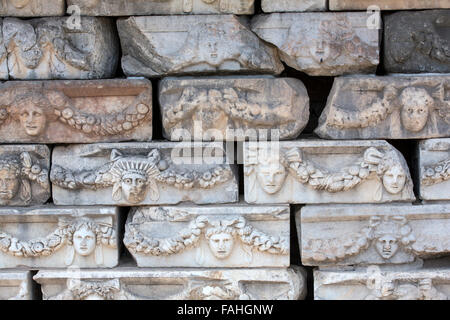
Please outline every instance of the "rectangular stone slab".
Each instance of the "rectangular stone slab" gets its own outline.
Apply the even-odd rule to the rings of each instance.
[[[385,141],[327,141],[311,139],[285,142],[245,142],[244,147],[244,179],[245,201],[250,203],[379,203],[397,201],[415,201],[412,182],[407,165],[401,153]]]
[[[327,139],[419,139],[437,137],[445,137],[450,135],[450,74],[436,75],[418,75],[372,76],[348,76],[335,78],[334,83],[325,108],[319,119],[319,124],[315,132],[319,137]]]
[[[290,211],[288,205],[270,206],[249,206],[245,204],[221,206],[219,205],[207,206],[148,207],[132,208],[125,227],[124,243],[135,259],[139,267],[223,267],[227,268],[238,267],[246,268],[263,267],[289,267],[290,237]]]
[[[33,283],[31,273],[30,271],[20,270],[2,270],[0,273],[0,300],[33,300],[34,296],[32,286],[33,288]]]
[[[450,204],[404,205],[399,204],[387,205],[337,205],[305,206],[296,213],[296,223],[299,234],[302,264],[320,267],[354,265],[387,265],[412,264],[416,261],[450,254]]]
[[[280,74],[284,68],[279,59],[275,48],[259,39],[250,29],[246,18],[229,15],[210,15],[178,16],[156,16],[132,17],[125,19],[118,19],[117,23],[123,55],[122,60],[122,66],[124,73],[128,76],[158,77],[169,75],[192,75],[224,73],[249,73]]]
[[[29,0],[19,1],[3,0],[0,3],[0,16],[13,16],[22,17],[63,16],[65,15],[65,0]]]
[[[335,76],[344,74],[363,73],[375,73],[379,60],[379,44],[380,40],[379,31],[375,28],[368,28],[367,24],[368,16],[365,12],[355,12],[335,13],[328,12],[324,13],[275,13],[267,15],[258,15],[253,18],[251,29],[262,39],[277,47],[281,60],[291,67],[312,76]],[[379,13],[375,13],[376,17],[380,18]]]
[[[419,9],[450,8],[450,3],[446,0],[432,0],[434,1],[426,0],[356,0],[329,0],[329,9],[335,11],[360,10],[366,11],[370,6],[378,6],[382,10],[414,10]]]
[[[450,54],[449,50],[450,42],[450,10],[425,10],[427,11],[401,12],[394,13],[384,16],[384,69],[390,73],[450,73]],[[447,0],[447,7],[450,8],[450,2]]]
[[[419,150],[418,155],[420,172],[419,180],[420,178],[420,198],[424,200],[450,200],[450,138],[445,139],[434,139],[424,140],[419,142]]]
[[[41,285],[44,300],[83,300],[87,299],[98,300],[240,300],[294,300],[303,299],[306,291],[305,271],[301,267],[264,269],[148,269],[120,267],[113,270],[81,270],[80,272],[61,270],[40,271],[32,278]]]
[[[150,141],[152,137],[152,89],[150,81],[146,80],[118,79],[114,80],[30,81],[11,81],[0,84],[0,136],[2,142],[79,143],[124,141],[129,140]]]
[[[317,300],[447,300],[450,296],[450,269],[446,268],[428,269],[413,271],[381,271],[375,267],[369,270],[353,271],[314,271],[314,299]]]
[[[118,208],[112,207],[67,207],[43,206],[42,207],[22,208],[17,207],[9,208],[0,208],[0,268],[17,268],[24,267],[33,269],[50,268],[67,268],[75,266],[81,268],[110,268],[116,266],[119,258],[118,241]]]
[[[325,11],[327,8],[327,0],[276,0],[278,1],[270,0],[261,0],[261,6],[263,11],[268,13],[273,12],[292,12],[315,11]]]
[[[213,136],[215,141],[224,140],[242,140],[247,137],[266,137],[277,136],[281,139],[292,139],[297,137],[306,125],[309,119],[309,98],[305,87],[301,81],[293,78],[276,78],[264,76],[248,77],[190,78],[166,78],[160,82],[159,97],[163,123],[163,133],[166,138],[173,141],[177,141],[181,138],[191,140],[210,140]],[[200,129],[200,134],[195,134]]]
[[[159,143],[120,143],[60,146],[53,149],[51,177],[54,203],[58,205],[114,205],[127,206],[163,204],[174,204],[185,201],[189,201],[199,204],[236,202],[238,198],[238,181],[236,165],[230,165],[225,163],[223,144],[219,143],[206,144],[158,142]]]
[[[51,17],[26,20],[14,18],[4,18],[3,23],[3,37],[7,53],[7,59],[10,78],[21,80],[72,79],[93,79],[110,78],[115,75],[119,57],[119,47],[117,34],[113,24],[113,20],[107,18],[81,17],[79,21],[66,17]]]
[[[49,180],[50,162],[50,151],[48,147],[44,145],[0,145],[0,206],[26,206],[42,204],[46,202],[50,196],[50,184]]]
[[[82,14],[92,16],[121,16],[144,15],[163,15],[186,14],[254,14],[254,0],[211,0],[207,1],[201,0],[93,0],[67,0],[68,6],[73,5],[79,6]]]

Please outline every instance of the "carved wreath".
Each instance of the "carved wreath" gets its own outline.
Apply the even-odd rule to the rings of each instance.
[[[439,162],[434,165],[425,167],[423,170],[422,179],[422,184],[428,186],[440,183],[446,181],[450,179],[450,159],[446,159]]]

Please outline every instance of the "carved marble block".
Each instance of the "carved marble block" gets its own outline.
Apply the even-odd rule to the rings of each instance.
[[[244,178],[245,200],[249,203],[377,203],[397,201],[414,201],[413,185],[406,162],[400,152],[385,141],[342,141],[300,140],[289,142],[245,142],[244,147]]]
[[[376,77],[370,76],[348,76],[336,78],[325,108],[319,119],[319,125],[315,132],[320,138],[331,139],[418,139],[436,137],[450,137],[450,74],[444,75],[403,75]]]
[[[427,269],[416,271],[383,271],[373,266],[365,270],[345,272],[333,271],[314,271],[314,299],[317,300],[448,300],[450,296],[450,269],[445,268]]]
[[[153,15],[157,14],[163,15],[186,14],[254,14],[254,0],[67,0],[68,6],[75,5],[79,6],[83,15],[96,16],[122,16],[145,15]]]
[[[194,140],[210,140],[213,136],[217,140],[239,140],[248,137],[260,137],[264,136],[270,139],[272,131],[282,139],[291,139],[296,138],[307,124],[309,117],[309,98],[305,87],[301,81],[293,78],[277,78],[263,76],[259,77],[186,78],[166,78],[160,84],[160,90],[159,94],[165,137],[173,141],[178,141],[185,137]],[[196,130],[200,130],[200,135],[196,137]]]
[[[33,300],[34,297],[32,288],[33,284],[31,273],[30,271],[20,270],[2,270],[0,273],[0,300]]]
[[[9,76],[14,79],[90,79],[109,78],[114,76],[118,63],[119,48],[117,35],[112,20],[105,18],[81,17],[79,22],[73,21],[68,17],[54,17],[52,18],[40,18],[28,20],[22,20],[15,18],[4,18],[3,23],[3,37],[7,53]]]
[[[450,138],[445,139],[434,139],[424,140],[419,142],[419,155],[418,153],[420,172],[419,171],[420,186],[420,198],[424,200],[450,200]]]
[[[384,33],[384,67],[387,72],[394,73],[450,73],[450,10],[427,10],[427,11],[405,12],[398,12],[384,17],[385,28]],[[450,2],[446,0],[447,8],[450,8]]]
[[[63,16],[65,15],[65,0],[0,0],[0,16],[13,16],[22,17]]]
[[[356,0],[329,0],[329,9],[334,11],[338,11],[359,10],[366,11],[371,6],[377,6],[381,10],[412,10],[419,9],[450,8],[450,2],[447,0],[432,0],[434,1],[426,0]]]
[[[136,76],[155,77],[167,75],[178,75],[187,74],[191,75],[204,74],[211,74],[219,72],[228,73],[255,73],[278,74],[282,72],[284,68],[279,59],[275,48],[259,39],[249,28],[247,18],[230,15],[199,15],[197,16],[169,16],[133,17],[118,20],[117,24],[122,47],[122,67],[125,74],[129,76]]]
[[[117,265],[119,256],[117,234],[118,209],[113,207],[65,207],[43,206],[44,207],[21,208],[17,207],[9,208],[0,208],[0,268],[15,268],[19,267],[38,268],[66,268],[70,267],[87,268],[98,268],[113,267]]]
[[[290,263],[289,259],[290,213],[289,206],[251,206],[243,205],[210,206],[145,207],[132,208],[125,227],[124,243],[135,259],[139,267],[240,267],[244,268],[263,267],[288,267]]]
[[[44,145],[0,145],[0,206],[25,206],[41,204],[45,203],[50,197],[50,184],[49,180],[50,160],[50,151],[48,147]]]
[[[416,261],[421,262],[422,259],[450,255],[450,204],[404,205],[396,204],[392,205],[336,205],[306,206],[297,212],[296,221],[301,251],[302,264],[322,267],[333,266],[358,265],[376,265],[411,264]]]
[[[281,60],[291,67],[312,76],[332,76],[355,73],[375,73],[379,60],[379,31],[375,28],[368,28],[367,23],[368,17],[366,13],[357,12],[335,13],[278,13],[255,16],[252,21],[252,30],[261,38],[277,47]]]
[[[200,204],[236,202],[238,198],[237,166],[225,164],[225,152],[221,143],[204,144],[159,142],[160,143],[127,143],[60,146],[54,148],[52,166],[50,177],[52,185],[54,203],[60,205],[111,205],[130,206],[156,204],[174,204],[184,201],[189,201]]]
[[[121,267],[113,270],[55,270],[41,271],[32,278],[39,283],[45,300],[294,300],[303,299],[306,291],[306,276],[302,268],[298,267],[289,268],[259,269],[156,269],[125,268]]]
[[[152,139],[152,89],[150,81],[146,80],[116,80],[31,81],[11,81],[0,84],[0,138],[2,142],[76,143],[129,140],[148,141]]]
[[[263,12],[292,12],[315,11],[325,11],[327,8],[327,0],[276,0],[278,1],[270,0],[261,0],[261,4]]]

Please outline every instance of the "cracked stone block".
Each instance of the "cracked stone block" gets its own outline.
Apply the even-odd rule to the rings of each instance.
[[[122,66],[124,73],[128,76],[158,77],[169,75],[180,75],[187,74],[191,75],[225,73],[253,73],[280,74],[284,68],[279,59],[275,48],[259,39],[250,29],[246,18],[229,15],[198,15],[196,16],[159,16],[133,17],[118,20],[117,25],[122,47]]]
[[[450,136],[450,74],[436,75],[417,75],[373,76],[364,76],[358,75],[335,78],[334,83],[325,108],[319,119],[319,124],[315,132],[319,137],[327,139],[419,139]]]
[[[43,207],[22,208],[18,207],[0,208],[0,268],[68,268],[72,267],[85,268],[110,268],[116,266],[119,258],[118,243],[118,209],[113,207],[67,207],[41,206]]]
[[[159,97],[163,122],[163,133],[166,138],[173,141],[178,141],[186,138],[190,140],[210,140],[214,137],[215,141],[224,140],[240,140],[251,137],[264,137],[268,139],[276,135],[281,139],[293,139],[297,137],[306,125],[309,119],[309,98],[305,87],[301,81],[293,78],[276,78],[265,76],[251,77],[192,78],[165,78],[160,84]],[[200,134],[196,136],[198,129]]]
[[[311,139],[307,140],[276,142],[245,142],[244,147],[244,179],[245,201],[249,203],[305,203],[380,203],[396,201],[410,202],[415,200],[412,181],[406,162],[401,153],[385,141],[328,141]]]
[[[367,13],[355,12],[335,13],[327,12],[325,13],[277,13],[255,16],[252,20],[251,29],[263,40],[277,47],[281,60],[291,67],[312,76],[335,76],[344,74],[363,73],[375,73],[379,60],[380,31],[368,23]],[[379,12],[374,14],[380,20]]]
[[[32,276],[30,271],[22,270],[2,270],[0,273],[0,300],[33,300],[34,296],[33,291],[33,283]]]
[[[65,0],[0,0],[0,16],[32,17],[65,16]]]
[[[371,6],[377,6],[381,10],[412,10],[421,9],[450,8],[450,2],[447,0],[432,0],[434,1],[426,0],[356,0],[329,0],[329,9],[333,11],[361,10],[366,11]]]
[[[44,300],[296,300],[304,298],[306,290],[306,272],[300,267],[295,266],[291,268],[253,269],[147,269],[125,267],[121,267],[111,270],[83,270],[79,271],[65,270],[56,270],[40,271],[32,278],[41,285]]]
[[[261,0],[261,6],[263,11],[268,13],[273,12],[292,12],[315,11],[326,11],[327,7],[327,0],[276,0],[278,1],[270,0]]]
[[[213,268],[222,267],[226,268],[283,267],[289,267],[290,239],[290,211],[288,205],[268,206],[251,206],[244,204],[237,205],[189,206],[163,207],[165,206],[132,208],[126,223],[124,241],[125,245],[137,262],[138,267],[200,267]]]

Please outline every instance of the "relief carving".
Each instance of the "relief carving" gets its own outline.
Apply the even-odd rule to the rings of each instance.
[[[421,184],[428,186],[441,183],[450,179],[450,159],[446,159],[435,164],[431,166],[425,166],[422,170],[423,173],[421,179]]]

